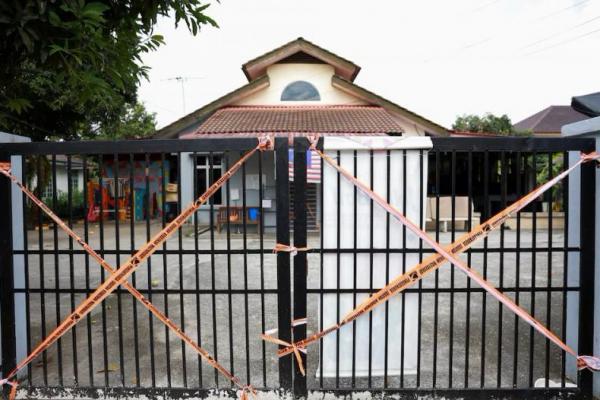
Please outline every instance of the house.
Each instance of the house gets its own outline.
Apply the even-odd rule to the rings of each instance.
[[[560,137],[561,130],[562,126],[568,124],[580,121],[588,118],[588,116],[569,105],[552,105],[514,124],[514,128],[518,131],[530,131],[534,136],[551,137]]]
[[[355,80],[361,69],[358,65],[302,38],[298,38],[243,64],[242,70],[248,80],[247,84],[219,98],[158,131],[155,137],[187,139],[213,137],[249,137],[270,134],[292,138],[296,136],[317,133],[323,135],[359,135],[448,136],[448,129],[356,84]],[[213,155],[212,161],[208,154],[188,154],[182,159],[181,182],[182,203],[187,204],[221,174],[239,155]],[[264,154],[262,180],[258,176],[258,163],[255,159],[246,166],[246,205],[264,210],[265,227],[275,226],[275,205],[273,201],[275,190],[273,153]],[[232,177],[228,200],[223,189],[214,196],[214,205],[218,208],[228,203],[233,206],[240,206],[242,184],[240,174]],[[317,172],[308,186],[309,225],[316,226],[318,219],[319,176]],[[200,222],[209,222],[209,204],[200,210]],[[262,182],[265,202],[259,205],[258,181]],[[314,168],[319,168],[319,160],[315,160]],[[194,179],[197,184],[194,194]],[[212,165],[213,175],[209,174]]]

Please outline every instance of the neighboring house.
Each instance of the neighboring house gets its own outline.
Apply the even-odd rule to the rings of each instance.
[[[193,112],[158,131],[155,137],[188,139],[212,137],[257,137],[268,133],[291,138],[312,133],[324,135],[343,135],[448,136],[448,129],[353,83],[360,70],[359,66],[308,41],[299,38],[245,63],[242,69],[249,83]],[[227,157],[217,155],[213,160],[213,176],[209,175],[210,159],[207,154],[188,154],[182,158],[181,193],[183,205],[200,193],[240,156],[231,154]],[[258,191],[258,164],[255,158],[246,167],[246,206],[264,209],[265,226],[275,226],[275,203],[268,201],[259,206]],[[316,226],[320,212],[318,208],[319,162],[310,158],[314,174],[308,188],[309,225]],[[273,153],[263,154],[262,189],[266,200],[274,200],[275,190]],[[233,206],[241,206],[241,174],[236,174],[231,180],[228,200],[224,189],[214,196],[214,205],[218,208],[228,203]],[[201,223],[209,222],[208,205],[200,211]],[[197,183],[195,195],[193,188],[194,179]]]
[[[56,187],[57,195],[61,193],[67,193],[69,188],[69,178],[72,192],[78,191],[82,193],[84,184],[83,179],[83,164],[81,159],[76,156],[71,157],[71,173],[69,177],[68,168],[68,160],[66,155],[55,155],[56,167],[56,184],[54,187],[53,174],[51,171],[48,177],[48,183],[42,194],[41,198],[52,198],[53,192],[53,188]],[[53,159],[49,158],[50,165]]]
[[[580,121],[589,118],[587,115],[583,114],[572,107],[567,105],[553,105],[532,115],[519,122],[514,124],[514,128],[519,131],[528,131],[532,132],[534,136],[551,137],[560,137],[561,130],[562,126],[568,124]]]

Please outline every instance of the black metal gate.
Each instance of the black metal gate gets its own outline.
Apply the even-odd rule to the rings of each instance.
[[[300,374],[292,356],[276,357],[276,347],[261,340],[259,334],[276,326],[280,338],[289,343],[321,328],[319,305],[328,296],[340,297],[372,294],[378,287],[322,287],[323,255],[384,255],[386,263],[371,266],[371,274],[382,274],[389,281],[390,255],[429,255],[431,250],[422,246],[398,248],[324,246],[318,234],[307,233],[307,217],[319,217],[318,226],[323,227],[323,185],[317,206],[310,216],[306,206],[307,139],[294,140],[294,204],[290,205],[288,140],[277,138],[274,152],[257,153],[225,186],[219,195],[171,238],[130,281],[240,379],[262,390],[277,390],[282,395],[306,396],[310,392],[330,392],[341,396],[356,392],[418,396],[470,397],[474,396],[531,397],[591,395],[592,373],[580,372],[571,387],[568,357],[519,322],[448,266],[400,296],[415,296],[418,306],[417,370],[409,376],[385,371],[361,376],[323,376],[323,343],[308,348],[306,378]],[[19,162],[27,184],[35,186],[37,179],[47,179],[49,190],[36,192],[112,265],[117,267],[180,210],[187,200],[198,194],[243,153],[255,147],[256,139],[205,139],[116,142],[0,144],[0,161]],[[134,301],[121,287],[96,310],[19,375],[22,389],[31,397],[163,396],[169,398],[207,396],[216,390],[235,396],[233,387]],[[567,234],[569,193],[565,182],[547,198],[515,217],[513,230],[504,229],[467,253],[469,264],[482,269],[483,274],[561,336],[567,337],[567,299],[576,299],[578,317],[577,340],[580,353],[592,353],[594,281],[594,166],[585,164],[581,170],[580,240],[576,245]],[[0,296],[2,315],[2,371],[5,375],[16,365],[18,349],[28,351],[107,276],[77,245],[20,197],[11,196],[11,182],[0,178]],[[470,205],[464,228],[470,228],[476,215],[482,220],[557,172],[557,163],[571,152],[594,150],[592,140],[519,138],[493,139],[433,138],[433,151],[420,153],[421,165],[429,160],[429,177],[421,180],[420,191],[439,214],[444,197],[450,199],[449,232],[444,232],[439,218],[428,227],[439,243],[454,239],[457,229],[457,198],[467,198]],[[12,232],[14,198],[26,212],[22,232]],[[311,246],[308,252],[272,254],[275,243]],[[308,324],[292,327],[291,320],[308,316]],[[182,183],[192,180],[191,193],[183,193]],[[569,259],[576,261],[578,269],[569,275]],[[334,352],[355,352],[357,347],[338,348]],[[565,228],[553,226],[560,213]],[[293,233],[290,229],[290,209],[294,210]],[[385,344],[404,339],[385,336]],[[337,270],[353,270],[338,261]],[[544,378],[544,385],[535,386],[536,377]],[[169,183],[179,184],[177,191],[170,191]]]

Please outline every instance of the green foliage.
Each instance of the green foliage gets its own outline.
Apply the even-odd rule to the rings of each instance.
[[[79,219],[84,217],[84,200],[83,193],[78,190],[73,190],[71,194],[71,212],[69,208],[69,200],[68,193],[62,192],[58,192],[56,202],[56,204],[54,204],[52,197],[42,199],[42,201],[50,207],[56,215],[65,220],[69,218],[70,212],[73,219]]]
[[[552,153],[551,158],[546,155],[536,157],[536,181],[538,185],[542,184],[561,173],[565,167],[565,162],[563,153]],[[555,211],[562,211],[563,191],[563,184],[559,184],[553,186],[547,193],[545,199],[548,201],[552,200]]]
[[[499,117],[489,113],[487,113],[482,116],[465,114],[457,117],[453,127],[454,131],[469,132],[494,133],[506,136],[526,136],[531,134],[527,132],[516,131],[509,117],[505,114]]]
[[[143,54],[156,50],[165,40],[153,31],[159,17],[172,15],[176,25],[184,23],[195,36],[202,25],[218,26],[205,12],[208,5],[201,0],[128,0],[124,1],[102,0],[93,1],[85,0],[7,0],[0,3],[0,53],[5,62],[0,63],[0,130],[26,135],[36,140],[64,139],[69,140],[89,136],[90,131],[116,123],[135,104],[138,84],[148,76],[148,67],[141,62]]]
[[[143,104],[137,103],[133,105],[126,105],[122,114],[116,119],[99,127],[97,131],[92,132],[91,138],[110,140],[125,139],[140,139],[152,135],[156,130],[156,114],[148,112]]]

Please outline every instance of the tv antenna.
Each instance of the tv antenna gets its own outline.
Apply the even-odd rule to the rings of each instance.
[[[205,78],[203,77],[198,77],[180,76],[176,76],[171,78],[163,79],[163,81],[176,81],[180,83],[181,85],[182,106],[183,114],[184,116],[186,113],[185,92],[185,85],[188,81],[193,80],[200,80]]]

